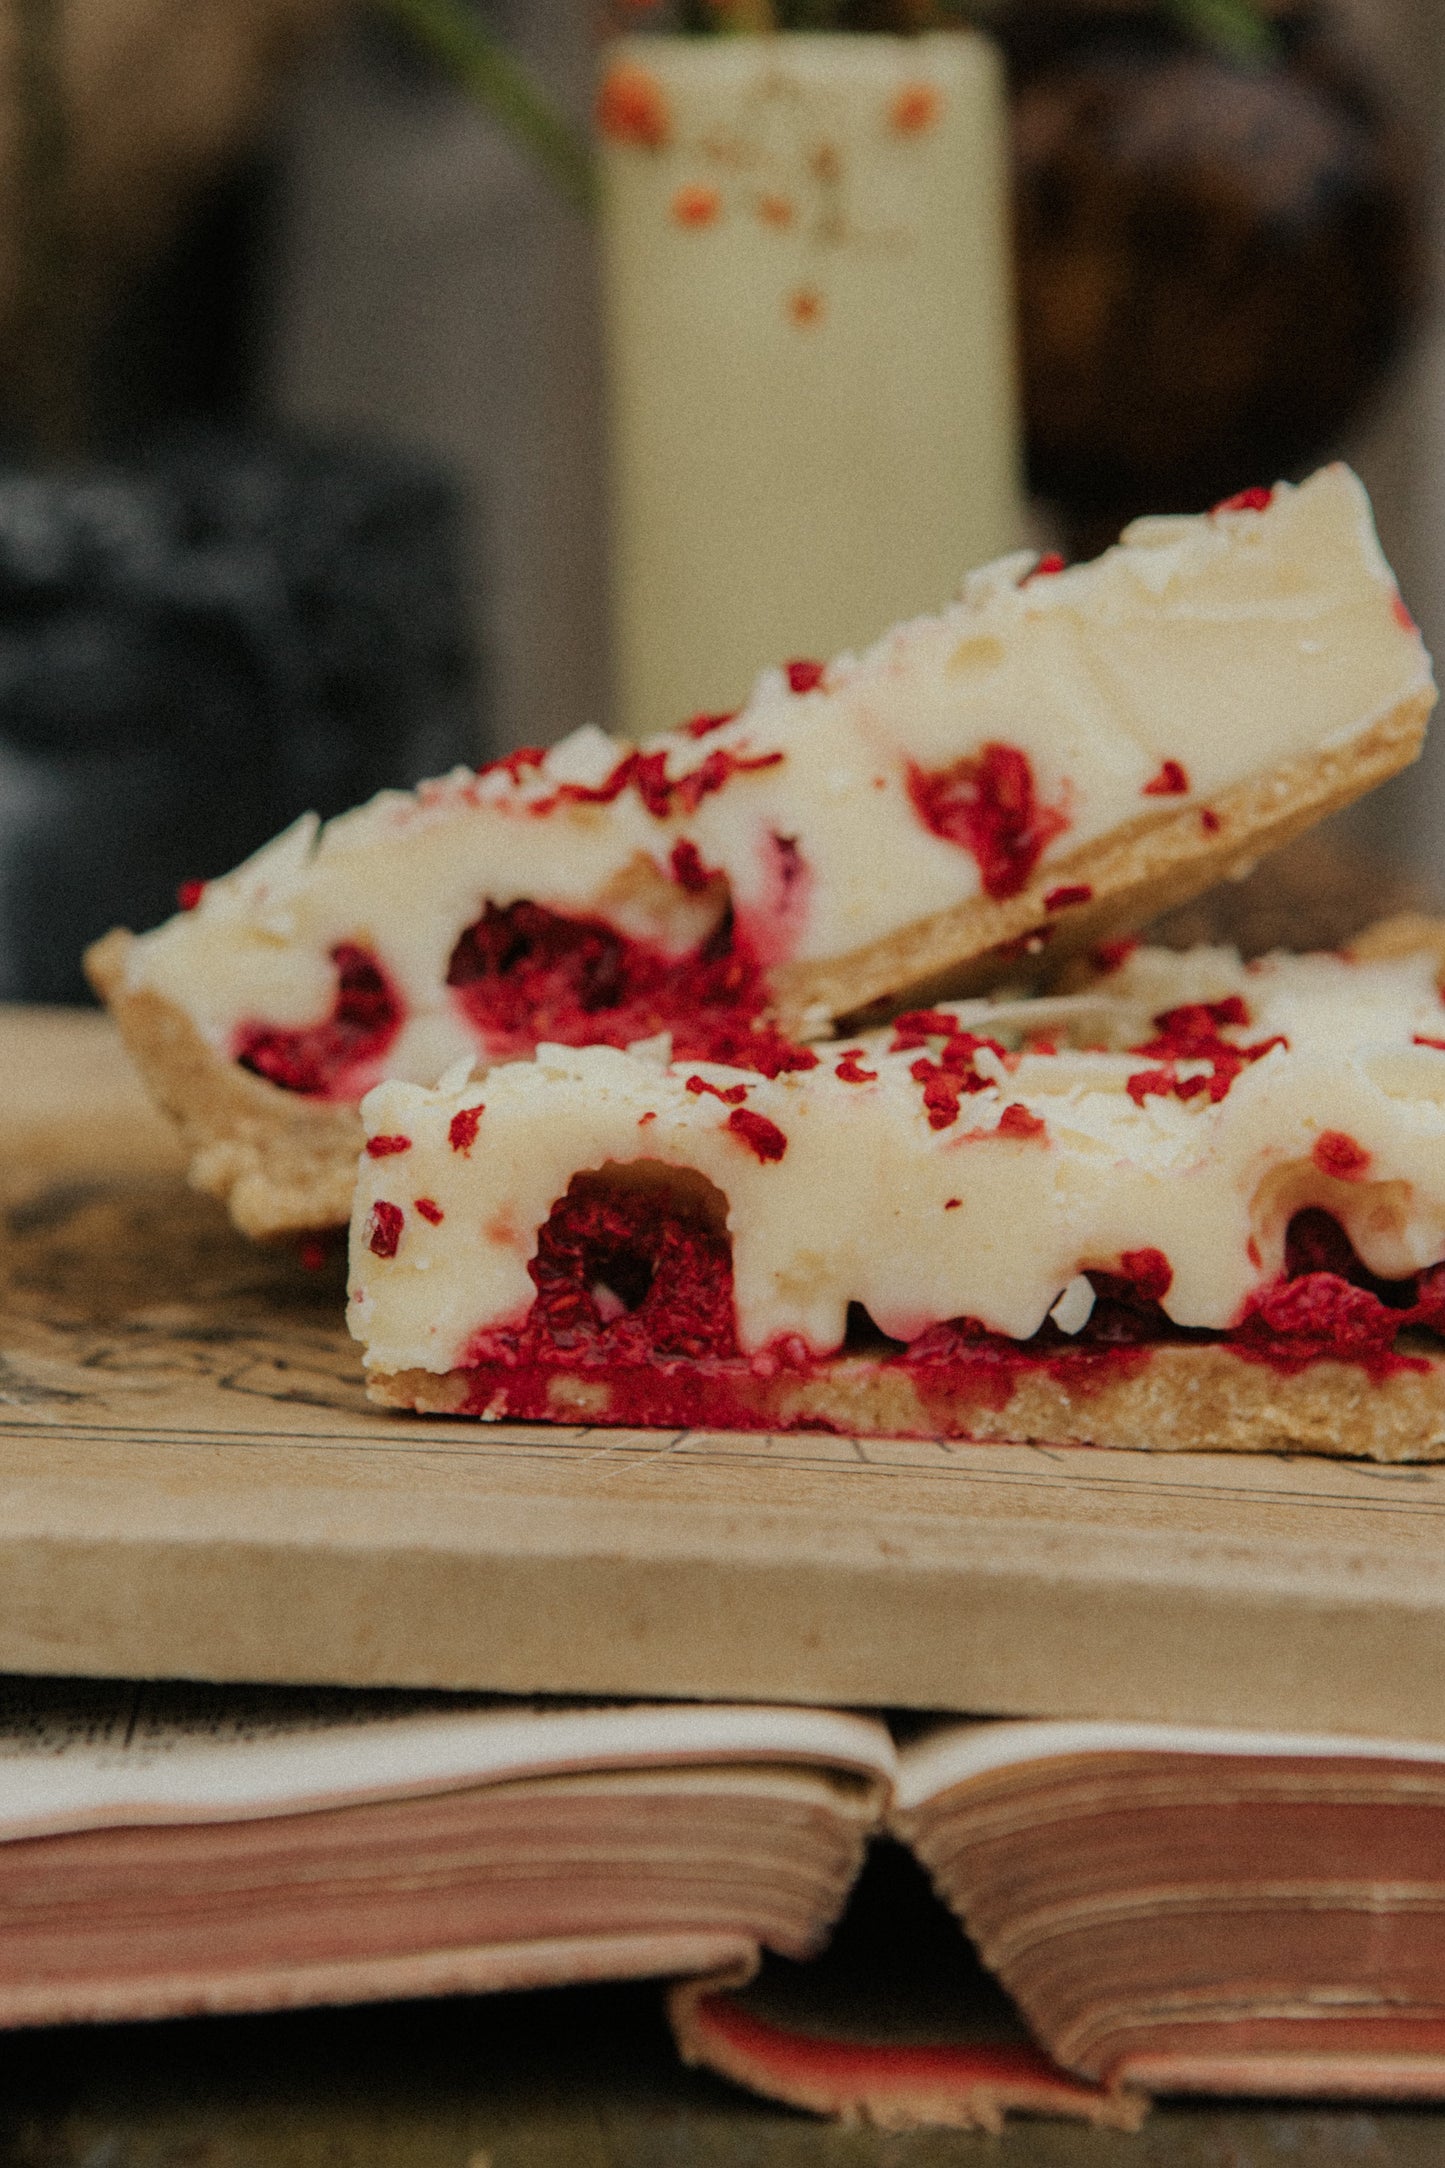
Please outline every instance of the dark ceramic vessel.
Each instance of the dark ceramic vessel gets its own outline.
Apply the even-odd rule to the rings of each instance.
[[[305,443],[196,439],[140,464],[62,474],[0,469],[0,996],[62,1002],[87,998],[79,964],[84,945],[116,923],[141,928],[169,915],[180,882],[225,871],[305,809],[331,815],[375,792],[477,757],[481,737],[464,623],[456,492],[436,470],[407,456]]]

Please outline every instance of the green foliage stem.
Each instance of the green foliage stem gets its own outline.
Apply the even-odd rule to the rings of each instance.
[[[376,0],[376,5],[433,55],[452,78],[532,152],[567,201],[583,212],[591,212],[596,200],[595,166],[589,144],[511,51],[484,25],[464,0]]]
[[[1279,56],[1279,42],[1273,27],[1254,0],[1168,0],[1168,11],[1177,23],[1201,44],[1233,60],[1249,66],[1266,66]]]

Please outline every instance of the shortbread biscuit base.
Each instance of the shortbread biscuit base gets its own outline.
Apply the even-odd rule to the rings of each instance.
[[[1362,1365],[1320,1358],[1294,1371],[1242,1356],[1227,1345],[1152,1345],[1143,1364],[1075,1391],[1041,1366],[1022,1375],[1004,1406],[986,1385],[974,1394],[927,1389],[928,1372],[865,1356],[826,1357],[805,1375],[753,1376],[744,1363],[728,1364],[724,1401],[731,1418],[709,1427],[738,1428],[740,1404],[756,1416],[745,1427],[779,1431],[814,1428],[849,1436],[953,1438],[961,1441],[1093,1446],[1115,1450],[1300,1453],[1392,1463],[1445,1460],[1445,1359],[1424,1339],[1409,1351],[1423,1367],[1399,1368],[1376,1378]],[[478,1375],[465,1369],[443,1374],[411,1370],[368,1375],[368,1397],[383,1405],[452,1416],[474,1409]],[[607,1423],[608,1386],[584,1375],[558,1372],[549,1385],[549,1417],[558,1423]],[[505,1371],[488,1369],[486,1379],[498,1386],[486,1419],[517,1421],[501,1402]],[[700,1378],[693,1405],[706,1399]]]
[[[307,1233],[344,1224],[349,1217],[363,1129],[357,1108],[289,1093],[216,1054],[181,1009],[149,991],[127,988],[126,957],[135,936],[119,928],[91,947],[85,960],[89,980],[115,1017],[129,1051],[153,1096],[179,1124],[191,1156],[189,1177],[193,1186],[226,1202],[236,1227],[255,1240]]]
[[[1398,772],[1418,756],[1434,697],[1423,693],[1404,702],[1347,745],[1297,758],[1220,793],[1209,802],[1149,814],[1068,856],[1048,860],[1018,895],[997,902],[983,895],[851,954],[822,962],[781,966],[771,977],[783,1029],[821,1013],[857,1028],[905,1004],[986,990],[990,985],[1052,970],[1067,957],[1188,901],[1224,877],[1242,877],[1265,855]],[[1090,900],[1050,913],[1046,897],[1073,886],[1091,890]],[[1043,943],[1033,956],[1026,947],[1032,937]]]
[[[1206,832],[1198,805],[1151,816],[1046,868],[1017,896],[999,903],[983,896],[860,951],[825,963],[782,967],[773,974],[776,1020],[791,1036],[820,1037],[831,1018],[879,1016],[919,998],[969,991],[1028,971],[1021,944],[1042,928],[1051,935],[1037,960],[1041,967],[1186,900],[1223,876],[1244,873],[1263,855],[1404,767],[1418,752],[1433,698],[1423,694],[1405,702],[1349,745],[1286,764],[1220,795],[1213,804],[1219,831]],[[342,1225],[349,1217],[362,1128],[354,1107],[292,1094],[227,1060],[208,1045],[183,1011],[152,992],[128,987],[127,954],[135,936],[119,928],[89,949],[85,965],[155,1098],[178,1120],[191,1152],[193,1185],[224,1200],[240,1230],[258,1240]],[[1044,902],[1049,892],[1076,884],[1092,888],[1092,901],[1051,917]]]

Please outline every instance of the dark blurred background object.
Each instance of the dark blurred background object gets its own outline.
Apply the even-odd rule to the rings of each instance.
[[[1145,0],[1020,0],[998,17],[1014,79],[1020,322],[1030,481],[1061,513],[1078,554],[1092,554],[1139,512],[1199,510],[1245,486],[1300,472],[1336,446],[1396,355],[1423,298],[1423,167],[1363,67],[1342,48],[1326,10],[1308,0],[1279,0],[1257,11],[1260,39],[1241,51],[1189,31],[1189,10]]]
[[[441,771],[474,748],[475,722],[457,548],[457,491],[432,464],[373,448],[198,436],[129,466],[0,471],[0,992],[62,1003],[86,998],[79,960],[86,943],[114,924],[150,925],[174,910],[180,884],[227,870],[305,810],[336,814],[382,787]]]
[[[191,220],[204,190],[229,172],[268,121],[278,88],[319,30],[339,13],[343,0],[213,0],[180,9],[162,0],[8,0],[0,16],[0,435],[28,451],[77,452],[89,433],[94,358],[130,291]]]
[[[184,12],[128,0],[11,0],[6,77],[11,156],[0,185],[0,429],[0,997],[61,1001],[87,999],[79,958],[86,944],[116,922],[142,927],[170,914],[180,885],[225,871],[305,810],[330,813],[478,754],[480,740],[460,544],[460,490],[426,454],[269,426],[257,390],[256,296],[270,181],[257,133],[308,34],[338,12],[337,0],[227,0]]]
[[[293,812],[608,717],[600,368],[591,231],[532,155],[479,107],[476,86],[406,19],[411,0],[216,0],[177,13],[162,0],[10,0],[0,19],[0,423],[16,524],[33,518],[39,464],[19,447],[87,440],[36,532],[74,576],[66,600],[5,543],[0,592],[0,992],[76,990],[59,924],[44,963],[46,896],[70,895],[84,932],[167,909],[174,878],[211,873]],[[1445,638],[1445,531],[1428,476],[1445,464],[1445,348],[1408,336],[1428,300],[1433,179],[1424,153],[1445,91],[1445,47],[1426,0],[837,0],[858,29],[986,16],[1006,45],[1016,98],[1021,329],[1031,472],[1045,511],[1077,555],[1101,545],[1136,511],[1196,507],[1339,449],[1360,454],[1408,594],[1429,635]],[[295,659],[297,562],[260,559],[294,520],[331,564],[373,548],[368,639],[416,664],[415,695],[379,676],[370,708],[323,694],[313,730],[298,718],[308,676]],[[514,51],[578,128],[589,111],[597,19],[570,0],[447,0],[447,7]],[[69,745],[55,707],[35,743],[37,673],[66,625],[103,655],[122,593],[139,615],[113,686],[77,652],[65,665],[77,702]],[[1378,840],[1433,860],[1445,807],[1428,768],[1355,816]],[[436,605],[390,650],[381,582],[426,523]],[[58,111],[25,93],[46,38],[60,54]],[[376,451],[342,489],[327,446],[393,443],[420,456]],[[233,617],[196,599],[210,579],[272,597]],[[189,522],[207,536],[191,571],[159,560]],[[629,25],[677,23],[671,0],[617,2]],[[76,540],[103,501],[117,533],[105,551]],[[488,654],[486,731],[465,657],[467,646]],[[161,661],[160,593],[177,598],[175,657]],[[71,807],[85,803],[68,870],[58,856]],[[209,433],[205,456],[175,452],[179,429]],[[119,869],[155,860],[128,903]],[[299,511],[302,486],[321,488],[314,521]],[[263,666],[261,617],[280,643]],[[1241,9],[1264,33],[1239,45]],[[58,273],[37,304],[36,265]],[[160,691],[141,694],[141,651]],[[402,580],[396,619],[415,611]]]

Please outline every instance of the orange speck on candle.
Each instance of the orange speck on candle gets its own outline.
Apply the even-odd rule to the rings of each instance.
[[[699,229],[715,223],[720,215],[722,206],[720,193],[713,187],[697,184],[688,184],[679,188],[672,199],[671,214],[676,223],[686,228]]]
[[[765,225],[778,229],[786,229],[793,224],[795,215],[794,206],[787,197],[773,193],[763,193],[757,199],[756,210],[759,220]]]
[[[671,113],[661,85],[652,72],[634,63],[620,62],[609,69],[600,86],[596,108],[596,122],[600,133],[614,141],[630,143],[653,150],[664,148],[671,136]]]
[[[942,94],[936,86],[925,82],[912,82],[902,86],[892,99],[889,109],[889,122],[894,131],[902,135],[918,135],[926,132],[936,124],[942,110]]]
[[[787,311],[792,322],[800,328],[807,328],[817,323],[824,314],[824,297],[815,287],[803,287],[794,290],[788,298]]]

